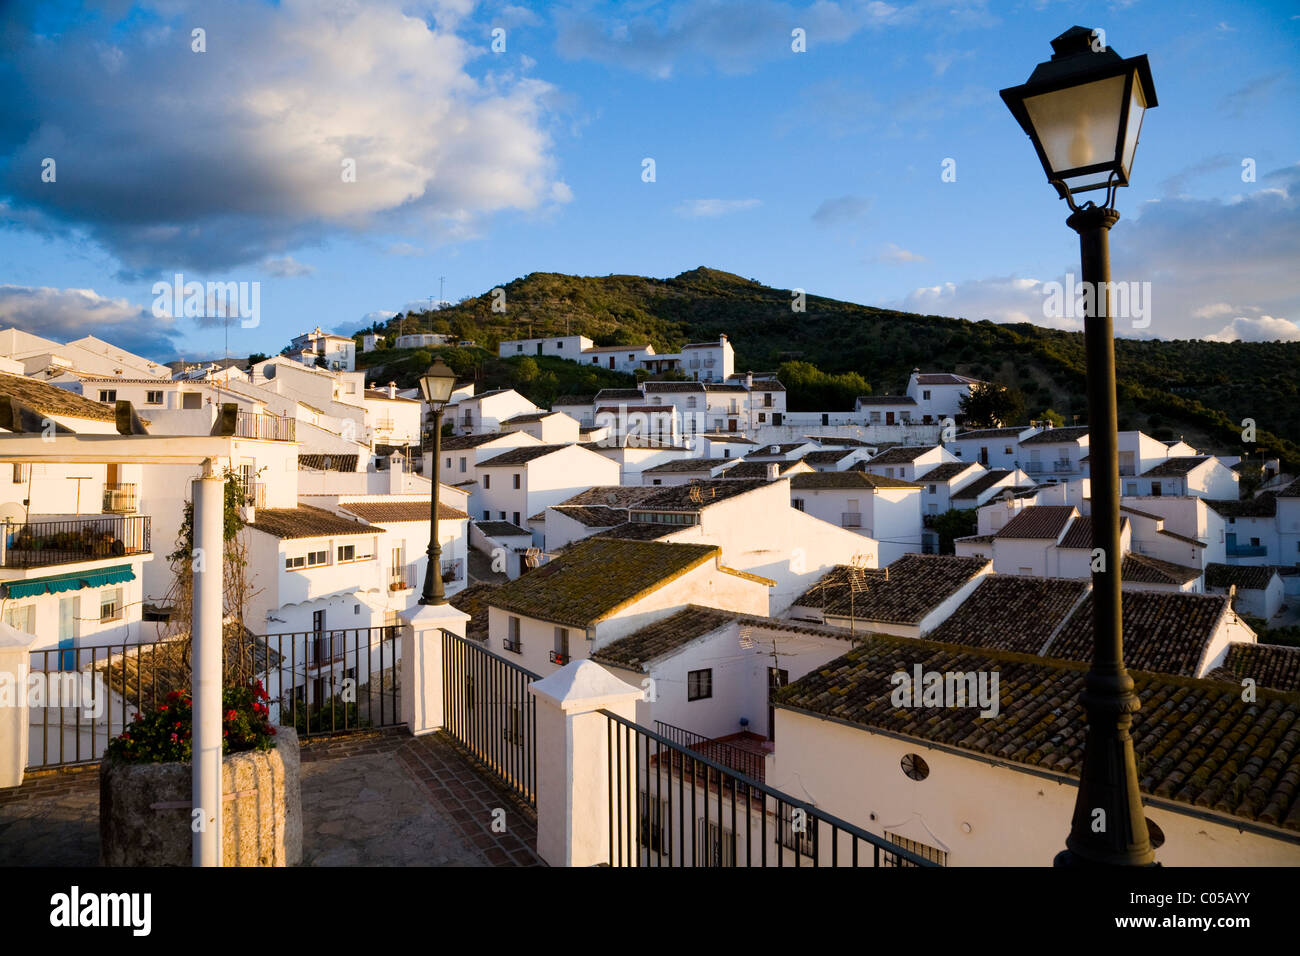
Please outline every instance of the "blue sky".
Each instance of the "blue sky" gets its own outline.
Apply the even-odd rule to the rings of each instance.
[[[1045,318],[1043,285],[1077,270],[1077,244],[1025,138],[997,96],[1050,55],[1049,39],[1075,24],[1101,28],[1121,55],[1149,54],[1160,106],[1149,113],[1112,244],[1115,278],[1150,283],[1150,322],[1118,333],[1165,338],[1300,339],[1300,94],[1300,3],[1211,3],[707,2],[533,4],[360,2],[200,2],[8,4],[0,22],[0,322],[64,340],[91,333],[160,359],[221,355],[277,351],[304,328],[351,329],[439,293],[454,301],[534,271],[669,276],[705,264],[787,289],[917,311],[1075,328],[1073,318]],[[260,282],[260,324],[152,316],[154,283],[182,272],[187,280]],[[791,50],[793,29],[806,31],[806,53]],[[55,181],[41,181],[44,160],[55,160]],[[494,28],[504,29],[505,51],[492,51]],[[655,160],[655,182],[643,182],[644,159]],[[955,182],[941,179],[944,160],[955,160]],[[353,159],[355,183],[339,173]]]

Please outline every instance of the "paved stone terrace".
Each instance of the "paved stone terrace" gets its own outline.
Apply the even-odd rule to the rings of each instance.
[[[442,734],[413,738],[400,728],[306,741],[302,750],[302,789],[305,866],[542,866],[535,854],[535,818],[528,808],[489,778],[450,739]],[[21,787],[0,791],[0,866],[98,866],[98,772],[94,766],[29,774]],[[506,833],[492,833],[493,809],[506,809]]]

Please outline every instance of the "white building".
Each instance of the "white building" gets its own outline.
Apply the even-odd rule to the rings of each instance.
[[[886,449],[867,461],[862,467],[869,473],[909,481],[915,481],[919,475],[927,473],[936,467],[948,463],[956,463],[960,460],[941,445],[931,446],[902,446]]]
[[[513,389],[497,389],[462,398],[446,407],[444,420],[452,423],[456,435],[493,433],[500,430],[501,423],[516,416],[541,412],[540,408]]]
[[[619,477],[619,465],[592,451],[577,444],[557,445],[538,444],[516,448],[478,462],[479,486],[472,500],[477,514],[481,513],[483,520],[502,520],[522,527],[526,518],[595,485],[617,484]]]
[[[908,552],[916,552],[922,550],[922,487],[914,483],[859,471],[817,472],[794,475],[789,478],[791,504],[795,509],[876,542],[876,564],[884,567]]]
[[[909,378],[906,394],[916,402],[916,413],[924,423],[940,422],[948,418],[955,419],[962,414],[961,401],[968,396],[973,385],[982,384],[980,380],[952,373],[922,373],[915,368]]]
[[[1072,479],[1087,474],[1082,461],[1088,450],[1088,426],[1069,426],[1043,430],[1021,440],[1019,444],[1021,457],[1016,465],[1037,482],[1054,482]]]
[[[690,343],[681,348],[681,369],[691,381],[708,382],[724,382],[734,375],[734,351],[726,335],[719,335],[717,342]]]
[[[945,445],[956,457],[969,462],[977,462],[986,468],[1009,470],[1019,467],[1021,457],[1019,442],[1041,431],[1039,427],[1015,426],[1013,427],[981,429],[959,432],[953,441]]]
[[[531,338],[503,341],[499,343],[498,350],[499,357],[506,358],[528,355],[547,355],[579,362],[584,361],[581,352],[594,346],[591,339],[581,335]]]
[[[325,332],[318,326],[314,330],[295,336],[291,341],[289,356],[305,365],[313,366],[323,361],[325,368],[338,371],[355,371],[355,344],[351,336],[343,336]]]

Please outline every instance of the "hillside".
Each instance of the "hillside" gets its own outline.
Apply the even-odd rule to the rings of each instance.
[[[1086,423],[1084,351],[1082,333],[1052,331],[1028,324],[1008,325],[899,312],[808,295],[803,314],[791,310],[792,293],[712,269],[698,268],[669,279],[619,275],[592,278],[537,272],[504,285],[506,312],[493,312],[491,291],[440,311],[406,317],[407,330],[446,331],[477,342],[479,349],[439,351],[476,353],[458,358],[458,373],[474,366],[485,383],[507,384],[514,366],[495,357],[498,340],[536,335],[583,333],[600,345],[651,342],[658,351],[677,351],[682,344],[728,335],[736,351],[737,369],[774,370],[785,360],[804,360],[829,373],[859,372],[877,393],[901,392],[912,369],[955,371],[1021,388],[1030,416],[1053,408],[1068,422]],[[1228,454],[1256,454],[1261,450],[1282,457],[1292,471],[1300,466],[1300,343],[1227,343],[1118,339],[1116,343],[1121,429],[1139,428],[1164,439],[1182,436],[1205,450]],[[557,374],[538,393],[586,392],[598,382]],[[1241,446],[1241,420],[1256,420],[1257,445]],[[791,394],[792,408],[799,408],[799,395]]]

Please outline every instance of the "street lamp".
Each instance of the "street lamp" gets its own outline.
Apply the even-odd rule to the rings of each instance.
[[[443,408],[449,401],[455,386],[455,374],[438,358],[431,367],[420,377],[419,384],[425,402],[429,405],[433,412],[432,485],[431,490],[430,539],[427,551],[428,559],[422,595],[417,603],[423,605],[439,605],[447,603],[444,591],[441,568],[441,551],[438,532],[438,519],[440,476],[441,429]]]
[[[1127,184],[1145,110],[1158,105],[1146,56],[1124,59],[1106,46],[1099,33],[1077,25],[1052,41],[1053,58],[1038,65],[1025,85],[1000,91],[1002,98],[1033,143],[1049,180],[1073,211],[1066,223],[1080,235],[1082,287],[1095,293],[1084,297],[1093,547],[1102,551],[1093,569],[1094,652],[1081,697],[1088,724],[1080,783],[1067,848],[1055,857],[1056,866],[1105,865],[1152,865],[1155,861],[1142,806],[1130,727],[1140,704],[1123,661],[1117,416],[1108,233],[1120,216],[1113,208],[1116,188]],[[1104,188],[1105,202],[1076,204],[1075,195]]]

